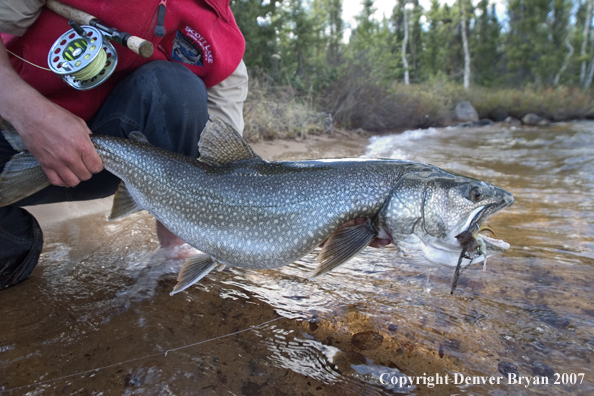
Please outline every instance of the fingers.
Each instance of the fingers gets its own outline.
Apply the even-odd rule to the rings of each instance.
[[[58,186],[73,187],[86,180],[90,179],[93,173],[97,173],[103,169],[103,164],[90,139],[91,132],[86,125],[85,121],[50,102],[42,101],[39,105],[42,110],[35,112],[39,117],[30,117],[16,127],[26,146],[43,168],[51,183]]]
[[[103,165],[102,161],[93,146],[93,149],[89,152],[83,153],[81,158],[86,168],[89,172],[93,174],[98,173],[103,169]]]
[[[67,187],[73,187],[77,185],[82,181],[90,179],[93,173],[101,170],[102,164],[94,148],[89,141],[90,147],[85,147],[81,149],[76,145],[70,148],[64,147],[56,147],[50,151],[46,151],[38,152],[39,160],[51,183],[55,185]]]
[[[68,184],[63,180],[59,174],[52,169],[49,169],[43,168],[51,184],[57,186],[68,187]]]

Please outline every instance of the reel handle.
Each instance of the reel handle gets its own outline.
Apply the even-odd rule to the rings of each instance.
[[[92,15],[68,5],[62,3],[56,0],[47,0],[45,6],[56,13],[68,19],[72,19],[81,25],[90,25],[102,31],[109,36],[111,40],[115,41],[125,46],[144,58],[148,58],[153,54],[154,48],[151,42],[125,32],[121,32],[113,28],[105,26],[104,23]]]

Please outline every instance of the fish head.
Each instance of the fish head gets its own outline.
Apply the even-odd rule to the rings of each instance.
[[[403,257],[415,262],[428,262],[456,266],[464,246],[464,242],[460,238],[465,235],[475,239],[476,252],[469,252],[468,260],[474,260],[481,256],[486,257],[506,250],[510,246],[505,242],[479,233],[485,220],[495,213],[513,204],[515,198],[509,192],[485,182],[469,178],[435,168],[405,176],[394,189],[388,201],[380,213],[381,221]]]

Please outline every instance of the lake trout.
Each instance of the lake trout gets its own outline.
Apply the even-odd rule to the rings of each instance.
[[[325,160],[269,162],[258,156],[236,131],[219,119],[211,117],[200,138],[198,159],[172,153],[151,145],[141,133],[133,132],[129,139],[92,135],[91,139],[106,169],[121,179],[109,219],[114,220],[145,209],[181,239],[203,253],[186,260],[172,294],[181,291],[198,281],[216,267],[224,265],[254,269],[277,268],[294,262],[324,242],[313,277],[319,276],[346,262],[370,244],[376,237],[390,238],[403,258],[409,261],[453,265],[483,260],[510,247],[505,242],[479,234],[482,224],[490,216],[515,202],[512,194],[485,182],[464,177],[424,163],[396,160]],[[49,185],[48,179],[32,155],[24,150],[12,157],[0,176],[0,206],[9,205]],[[354,218],[366,218],[365,223],[349,227],[340,227]],[[458,238],[467,234],[472,241],[472,252]],[[9,141],[18,141],[18,136],[12,136]]]

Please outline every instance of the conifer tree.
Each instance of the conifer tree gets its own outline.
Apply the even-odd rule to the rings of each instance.
[[[271,56],[278,51],[276,44],[276,31],[278,24],[276,2],[267,0],[231,0],[230,5],[237,23],[245,38],[247,43],[244,56],[244,60],[248,68],[258,67],[269,71],[271,64]]]
[[[473,80],[478,84],[484,86],[492,86],[498,81],[499,77],[498,67],[501,56],[499,48],[499,44],[501,27],[497,18],[494,3],[489,7],[489,0],[481,0],[477,5],[475,22],[470,39],[472,59]]]

